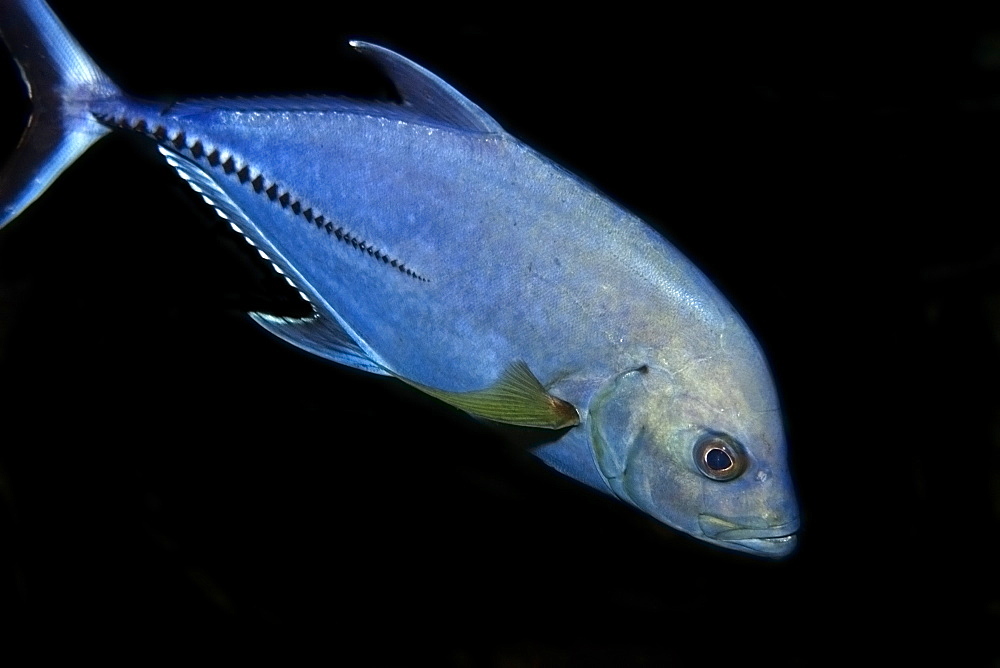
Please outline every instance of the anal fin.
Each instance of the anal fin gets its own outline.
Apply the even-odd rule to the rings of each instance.
[[[289,318],[260,313],[250,313],[254,321],[272,334],[303,350],[345,365],[380,375],[390,375],[387,365],[312,287],[306,279],[263,234],[237,203],[200,167],[180,154],[160,145],[160,152],[183,180],[209,205],[253,246],[262,250],[291,285],[296,288],[311,305],[314,311],[313,315],[305,318]]]

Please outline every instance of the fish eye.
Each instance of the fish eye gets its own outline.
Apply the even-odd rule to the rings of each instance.
[[[727,436],[713,433],[703,436],[696,442],[693,453],[696,464],[701,472],[707,477],[717,481],[728,481],[738,477],[745,471],[747,464],[747,456],[739,444]]]

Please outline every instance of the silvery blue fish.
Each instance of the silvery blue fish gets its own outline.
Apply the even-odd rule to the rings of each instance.
[[[799,524],[778,400],[761,348],[733,308],[697,268],[643,222],[505,132],[492,118],[434,74],[386,48],[358,41],[351,44],[385,70],[403,100],[402,104],[316,97],[198,100],[165,105],[129,98],[99,70],[42,0],[3,0],[0,31],[18,63],[33,101],[33,115],[19,147],[0,175],[0,228],[19,215],[81,154],[111,130],[139,133],[154,141],[171,167],[301,293],[310,314],[297,319],[254,312],[251,318],[274,335],[319,356],[369,372],[395,377],[478,418],[561,431],[557,440],[535,450],[541,459],[564,474],[631,504],[675,529],[726,548],[775,557],[791,553]]]

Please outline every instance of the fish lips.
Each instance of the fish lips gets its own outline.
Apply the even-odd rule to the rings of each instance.
[[[722,546],[761,556],[779,558],[787,556],[793,552],[797,544],[798,518],[778,524],[767,525],[758,519],[748,519],[744,521],[732,521],[706,514],[700,514],[698,518],[699,526],[705,538]]]

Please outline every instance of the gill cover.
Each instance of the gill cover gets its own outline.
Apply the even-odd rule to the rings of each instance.
[[[644,366],[615,376],[600,389],[590,407],[590,427],[595,456],[600,472],[616,495],[636,506],[636,499],[646,495],[640,479],[639,469],[644,467],[642,460],[651,457],[656,458],[665,473],[676,475],[684,465],[677,453],[665,444],[658,448],[651,441],[655,424],[668,414],[671,406],[676,406],[674,386],[667,373]]]

